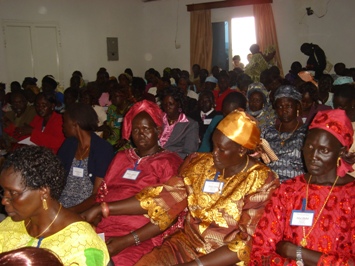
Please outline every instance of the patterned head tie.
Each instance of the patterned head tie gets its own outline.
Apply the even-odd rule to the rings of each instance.
[[[231,140],[235,142],[248,149],[255,149],[257,145],[261,143],[260,136],[260,129],[258,128],[257,121],[248,115],[244,112],[235,110],[229,114],[218,124],[217,129],[223,133],[227,137]]]
[[[275,102],[277,99],[284,98],[290,98],[295,100],[301,103],[302,97],[301,93],[297,91],[296,87],[295,87],[291,85],[281,85],[276,91],[274,96]]]
[[[330,110],[320,111],[317,113],[309,127],[309,130],[316,128],[324,130],[330,133],[339,140],[339,142],[349,150],[353,142],[353,137],[354,131],[350,120],[347,116],[344,110],[336,109]],[[341,163],[337,170],[337,174],[340,176],[344,176],[347,172],[352,171],[352,165],[348,164],[341,158]]]

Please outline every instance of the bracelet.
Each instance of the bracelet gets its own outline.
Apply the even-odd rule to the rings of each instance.
[[[197,256],[195,259],[195,263],[196,262],[198,266],[203,266],[203,264],[199,258]]]
[[[109,207],[107,203],[108,202],[102,202],[101,205],[101,209],[102,215],[105,219],[106,218],[109,216],[109,211],[110,213],[109,208]]]
[[[302,247],[300,246],[298,246],[296,250],[296,265],[299,266],[304,266],[304,263],[302,257]]]
[[[140,245],[141,242],[140,241],[139,237],[135,231],[133,231],[129,232],[133,235],[135,242],[135,244],[136,246]]]

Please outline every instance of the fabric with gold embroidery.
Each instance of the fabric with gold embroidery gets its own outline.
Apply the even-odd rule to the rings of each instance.
[[[104,266],[108,265],[109,259],[109,255],[106,245],[95,232],[92,228],[91,225],[85,222],[77,222],[69,225],[60,231],[43,239],[40,244],[40,248],[46,248],[57,254],[65,266],[74,263],[73,265]],[[0,253],[28,246],[37,246],[39,240],[34,238],[28,234],[23,221],[17,222],[13,222],[11,218],[9,217],[0,223]]]
[[[157,265],[171,265],[190,261],[199,256],[210,253],[227,244],[230,250],[237,253],[243,261],[240,265],[248,265],[251,243],[251,237],[264,208],[274,189],[278,186],[279,182],[275,175],[269,168],[262,164],[256,164],[245,173],[238,174],[225,180],[220,176],[217,180],[225,182],[222,193],[209,194],[202,191],[205,181],[214,179],[216,172],[211,153],[200,153],[180,172],[181,177],[172,178],[162,186],[144,189],[137,197],[144,209],[148,210],[151,221],[164,229],[166,224],[174,220],[186,206],[189,210],[185,219],[184,228],[167,239],[159,249],[155,249],[149,254],[144,256],[136,265],[148,265],[153,262]]]

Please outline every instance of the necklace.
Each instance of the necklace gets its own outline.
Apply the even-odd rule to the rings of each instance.
[[[178,119],[168,119],[168,124],[170,125],[174,124],[177,120]]]
[[[247,154],[247,158],[246,163],[244,167],[239,173],[242,173],[246,170],[249,163],[249,157]],[[225,176],[224,177],[225,169],[223,169],[222,176],[223,179]]]
[[[319,219],[324,208],[328,201],[333,189],[336,184],[338,180],[339,176],[337,176],[333,184],[325,201],[322,207],[321,208],[319,213],[315,221],[310,229],[306,235],[305,232],[305,228],[303,225],[303,237],[299,244],[303,247],[305,247],[307,244],[307,239],[314,228]],[[312,176],[311,174],[310,176],[307,184],[306,191],[306,205],[307,207],[308,196],[308,192],[309,186]]]
[[[242,169],[240,173],[244,172],[246,169],[249,163],[249,157],[247,154],[247,160],[246,164],[243,169]]]
[[[291,133],[292,134],[288,137],[284,139],[281,136],[281,132],[280,132],[282,125],[282,123],[280,123],[279,130],[278,129],[279,138],[281,139],[281,143],[280,143],[282,147],[283,147],[286,141],[287,140],[291,138],[298,127],[299,123],[299,121],[297,121],[297,125],[296,126]]]
[[[62,208],[62,204],[61,203],[58,211],[51,223],[38,235],[35,237],[33,238],[38,238],[44,234],[53,224],[56,220]],[[27,226],[31,221],[31,219],[26,226],[27,228]]]
[[[139,149],[135,149],[135,153],[140,157],[140,159],[150,156],[154,155],[164,150],[164,149],[159,146],[157,151],[143,156],[141,156],[138,150]]]
[[[83,158],[88,151],[90,147],[90,144],[84,151],[81,155],[80,153],[80,159],[78,160],[82,161],[83,159]],[[78,151],[79,153],[79,150]]]

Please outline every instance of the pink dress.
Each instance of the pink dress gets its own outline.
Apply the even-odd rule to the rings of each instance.
[[[176,153],[165,150],[154,155],[140,158],[136,153],[134,149],[130,149],[119,152],[115,157],[108,168],[104,181],[107,187],[107,194],[101,200],[107,202],[125,199],[134,196],[145,187],[163,183],[178,173],[177,172],[182,160]],[[96,229],[98,233],[104,232],[106,240],[114,236],[120,236],[128,234],[148,223],[149,219],[142,215],[130,215],[128,216],[123,215],[119,216],[110,216],[102,220],[98,225]],[[132,246],[127,248],[112,258],[116,266],[121,265],[127,266],[132,265],[145,254],[152,250],[154,246],[160,245],[162,241],[162,237],[158,236],[149,240],[143,242],[137,246]],[[122,178],[127,169],[133,169],[139,160],[139,162],[135,169],[141,171],[136,180],[131,180]]]

